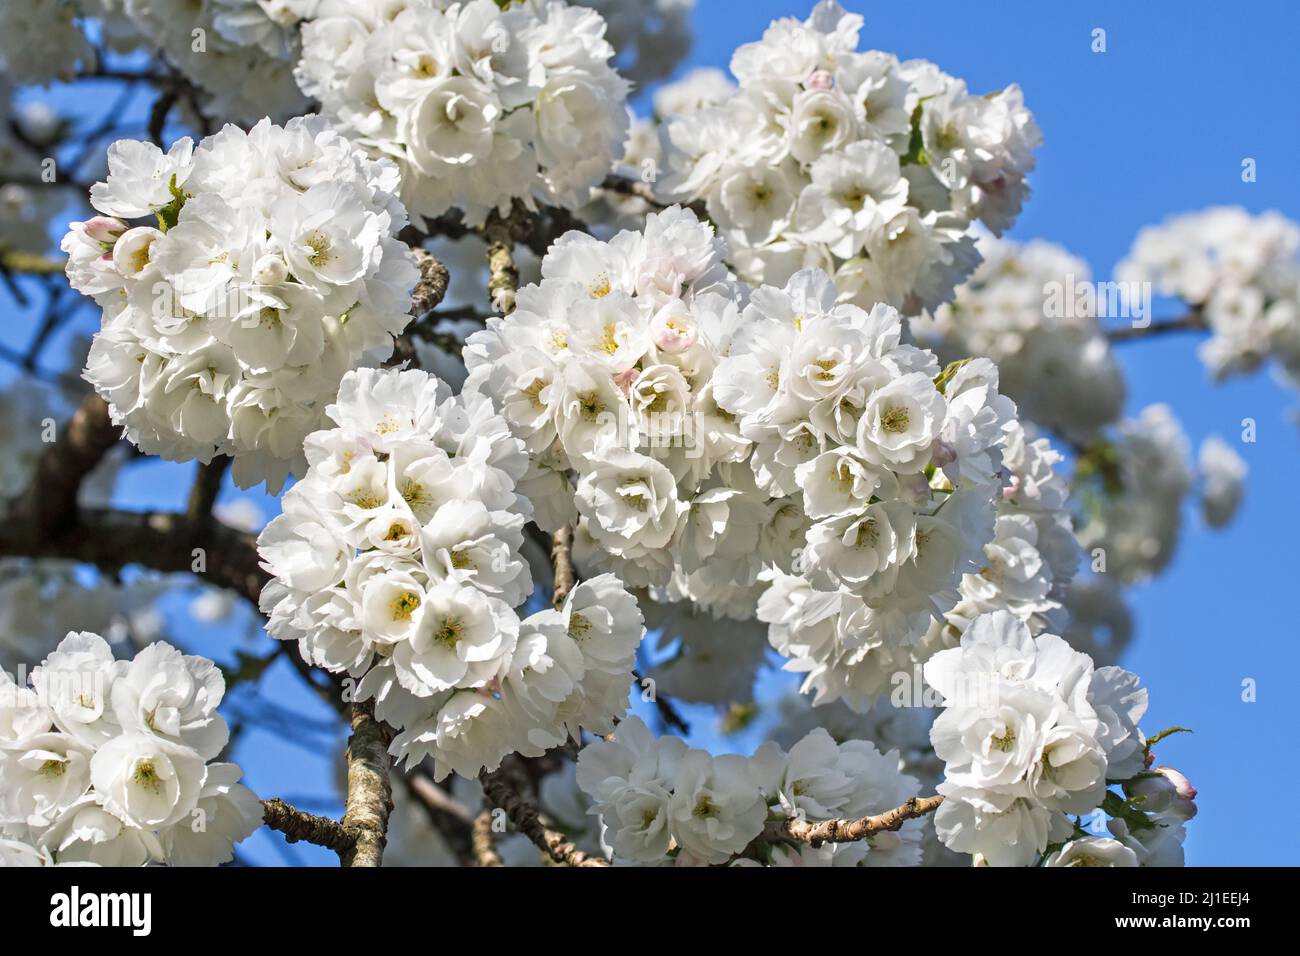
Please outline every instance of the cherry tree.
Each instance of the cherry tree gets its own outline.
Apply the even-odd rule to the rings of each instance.
[[[21,864],[225,864],[259,827],[333,850],[348,867],[394,863],[787,866],[1178,866],[1197,791],[1152,749],[1181,728],[1143,728],[1149,689],[1116,662],[1133,634],[1124,590],[1167,570],[1193,500],[1213,528],[1229,524],[1243,496],[1246,465],[1223,439],[1207,439],[1196,460],[1172,408],[1158,403],[1125,420],[1122,343],[1181,331],[1206,336],[1201,355],[1214,377],[1300,368],[1300,227],[1279,215],[1205,209],[1144,230],[1110,282],[1060,246],[1002,238],[1028,200],[1041,133],[1022,89],[975,90],[934,63],[862,48],[862,18],[827,0],[738,44],[729,71],[698,70],[665,84],[689,44],[690,0],[564,3],[559,0],[13,0],[0,11],[0,279],[36,327],[0,399],[0,860]],[[232,759],[232,725],[301,731],[259,688],[264,670],[283,660],[349,731],[341,820],[260,792]],[[747,755],[697,747],[682,710],[707,707],[735,729],[760,719],[755,684],[784,674],[785,698],[767,711],[768,739]],[[157,458],[195,469],[184,508],[117,506],[116,480]],[[234,666],[192,653],[160,608],[180,597],[194,617],[229,633]],[[111,91],[94,118],[61,117],[39,93],[48,84]],[[271,520],[220,497],[227,481],[277,499]],[[243,613],[275,640],[264,657],[233,651]],[[1151,290],[1186,303],[1184,315],[1152,319]],[[648,117],[629,109],[633,83],[657,83]]]

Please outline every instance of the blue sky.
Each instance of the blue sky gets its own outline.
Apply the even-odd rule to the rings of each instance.
[[[866,16],[862,46],[932,60],[980,93],[1018,82],[1044,133],[1031,198],[1011,236],[1055,240],[1088,261],[1098,279],[1107,277],[1139,228],[1173,214],[1213,204],[1240,204],[1255,212],[1273,208],[1300,219],[1300,116],[1293,99],[1300,84],[1293,42],[1300,31],[1300,6],[1280,0],[1239,5],[1096,2],[1085,5],[1003,2],[994,5],[934,1],[924,4],[845,4]],[[1195,445],[1214,431],[1235,440],[1245,417],[1257,421],[1258,441],[1235,445],[1251,467],[1245,505],[1231,528],[1211,532],[1190,514],[1176,561],[1158,580],[1131,592],[1137,635],[1123,663],[1141,674],[1152,695],[1148,731],[1179,723],[1197,730],[1162,743],[1158,758],[1182,769],[1199,789],[1200,816],[1187,828],[1189,864],[1293,864],[1297,840],[1288,821],[1263,798],[1300,786],[1287,729],[1296,717],[1293,689],[1300,664],[1300,634],[1288,607],[1294,580],[1287,543],[1300,539],[1292,476],[1300,458],[1300,431],[1288,416],[1298,400],[1263,373],[1215,386],[1195,356],[1196,337],[1181,335],[1119,346],[1129,382],[1129,413],[1157,400],[1171,404]],[[305,723],[287,737],[252,731],[235,753],[261,796],[283,795],[319,812],[339,813],[332,766],[313,752],[337,753],[343,736]],[[692,51],[679,72],[701,64],[725,67],[735,46],[758,37],[774,16],[807,16],[810,2],[697,0]],[[121,504],[131,507],[179,507],[193,467],[151,462],[132,466],[121,483]],[[261,682],[263,694],[277,707],[327,722],[330,714],[282,663]],[[309,847],[289,847],[264,830],[240,848],[242,857],[256,863],[333,862],[332,854]],[[191,648],[228,663],[232,659],[231,630],[191,625],[179,599],[169,605]],[[0,342],[21,348],[36,317],[19,309],[0,288],[0,306],[19,319],[0,326]],[[693,711],[700,744],[746,750],[754,740],[721,741],[703,711]],[[57,91],[42,98],[79,109],[102,110],[107,90],[76,99]],[[1239,170],[1245,156],[1257,160],[1258,181],[1243,184]],[[1090,52],[1093,29],[1106,29],[1107,52]],[[1242,702],[1242,680],[1257,681],[1257,702]],[[238,647],[265,651],[266,641],[240,638]],[[242,690],[232,695],[232,711],[251,703]],[[269,519],[276,503],[254,494]]]

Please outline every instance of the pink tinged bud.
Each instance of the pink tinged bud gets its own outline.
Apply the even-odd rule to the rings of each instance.
[[[1144,769],[1150,769],[1154,762],[1155,756],[1152,752],[1148,752],[1145,757],[1144,764]]]
[[[1155,768],[1155,772],[1162,775],[1172,784],[1180,797],[1189,800],[1194,800],[1197,795],[1197,791],[1187,778],[1174,768],[1162,766]]]
[[[96,216],[83,223],[83,228],[86,236],[92,240],[111,247],[116,241],[128,228],[126,224],[116,218],[103,216]]]
[[[677,316],[656,316],[651,325],[652,338],[657,348],[672,355],[685,351],[696,343],[696,331],[689,322]]]
[[[627,391],[640,373],[639,368],[633,367],[618,373],[614,377],[614,381],[617,387],[623,391]]]
[[[806,84],[807,88],[811,90],[828,90],[832,88],[834,84],[834,80],[832,74],[825,70],[819,70],[814,71],[809,77]]]
[[[931,463],[938,467],[943,467],[955,461],[957,456],[953,446],[939,438],[932,440],[931,449]]]

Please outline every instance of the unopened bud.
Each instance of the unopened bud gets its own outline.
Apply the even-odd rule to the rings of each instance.
[[[112,246],[127,229],[127,225],[120,220],[112,217],[102,216],[96,216],[83,223],[84,232],[87,237],[108,247]]]
[[[1167,766],[1155,767],[1154,772],[1162,775],[1172,783],[1179,796],[1188,800],[1194,800],[1197,795],[1197,790],[1183,774],[1175,769]]]
[[[832,88],[834,84],[834,79],[831,73],[825,70],[817,69],[809,77],[806,84],[808,89],[813,90],[828,90]]]
[[[255,283],[266,286],[278,285],[284,282],[288,274],[288,269],[286,264],[280,256],[268,255],[261,258],[255,265],[253,278]]]
[[[950,464],[956,460],[956,452],[952,445],[939,438],[932,440],[931,449],[931,463],[937,467],[943,467]]]

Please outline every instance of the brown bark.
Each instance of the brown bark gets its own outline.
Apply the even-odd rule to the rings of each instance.
[[[905,822],[933,812],[943,801],[943,796],[913,797],[903,805],[880,814],[849,820],[836,819],[814,823],[793,818],[767,822],[763,836],[770,841],[793,839],[817,847],[826,842],[840,843],[860,841],[876,833],[898,830]]]
[[[343,827],[355,834],[355,846],[341,855],[342,865],[350,867],[377,867],[381,865],[385,846],[388,821],[393,806],[390,779],[390,761],[384,729],[375,718],[370,704],[353,703],[351,720],[352,734],[348,743],[348,789]]]

